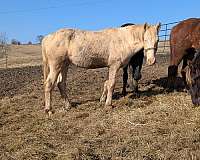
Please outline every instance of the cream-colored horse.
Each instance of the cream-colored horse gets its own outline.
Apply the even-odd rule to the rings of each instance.
[[[65,102],[65,107],[66,109],[70,107],[70,103],[66,91],[66,81],[68,66],[71,64],[81,67],[90,69],[94,68],[109,67],[109,76],[108,80],[104,83],[104,90],[102,95],[99,101],[106,101],[105,105],[112,105],[112,95],[115,84],[115,78],[118,70],[122,67],[126,66],[133,55],[143,48],[145,52],[148,64],[151,65],[155,63],[155,52],[157,47],[158,39],[158,35],[160,24],[154,25],[149,25],[145,24],[143,25],[136,25],[124,27],[123,28],[107,29],[95,32],[91,31],[86,31],[75,29],[62,29],[45,37],[42,42],[42,50],[44,70],[45,110],[46,112],[51,113],[51,92],[57,79],[58,82],[58,87],[60,91],[61,95]]]

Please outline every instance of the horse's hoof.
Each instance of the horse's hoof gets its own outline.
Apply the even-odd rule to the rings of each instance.
[[[111,105],[105,105],[104,107],[105,111],[111,111],[114,107]]]
[[[137,92],[133,92],[133,96],[136,98],[140,98],[140,94]]]
[[[53,113],[54,112],[48,109],[44,109],[44,111],[50,118],[51,116]]]
[[[122,91],[123,98],[124,97],[128,94],[127,93],[126,91]]]
[[[188,94],[190,94],[190,93],[189,89],[184,88],[183,91],[184,92]]]

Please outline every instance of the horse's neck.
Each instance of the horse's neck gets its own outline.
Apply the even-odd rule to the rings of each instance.
[[[129,53],[132,53],[133,55],[138,52],[142,49],[144,48],[144,41],[142,39],[134,38],[130,41],[128,41],[130,42],[126,44],[128,45],[127,48],[129,48]]]
[[[137,30],[130,30],[130,35],[131,35],[130,39],[131,37],[129,44],[131,48],[132,52],[137,52],[143,48],[144,48],[144,34],[141,30],[135,29]]]
[[[129,53],[131,57],[137,53],[144,48],[143,43],[139,43],[141,44],[136,44],[131,50]]]

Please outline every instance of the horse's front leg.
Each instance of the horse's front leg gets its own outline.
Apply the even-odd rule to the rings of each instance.
[[[135,69],[132,64],[131,64],[128,69],[129,71],[129,75],[133,75],[130,77],[129,76],[129,80],[128,84],[129,88],[133,91],[135,90],[134,81],[134,77]]]
[[[135,91],[133,92],[138,93],[138,82],[141,78],[142,77],[141,74],[141,66],[139,65],[134,68],[132,74],[133,72],[132,77],[133,82],[132,80],[132,82],[133,86],[132,91]]]
[[[128,76],[128,71],[127,73],[128,68],[128,64],[127,66],[123,68],[123,86],[122,95],[125,96],[126,96],[126,91]]]
[[[111,66],[109,69],[109,79],[107,84],[107,88],[108,92],[107,93],[107,97],[106,101],[105,106],[111,106],[112,104],[112,94],[115,86],[115,82],[117,71],[119,70],[120,66],[121,65],[113,65],[115,66]]]

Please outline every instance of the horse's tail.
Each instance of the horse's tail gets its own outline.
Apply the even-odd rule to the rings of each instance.
[[[42,51],[43,65],[43,69],[44,83],[45,84],[47,77],[49,73],[48,58],[47,60],[46,50],[45,43],[45,39],[43,39],[42,44]]]

